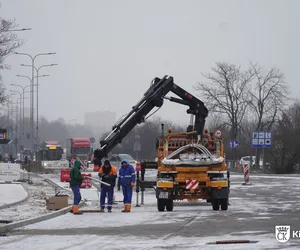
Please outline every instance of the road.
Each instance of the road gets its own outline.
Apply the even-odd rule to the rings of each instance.
[[[34,240],[35,246],[27,249],[37,249],[42,246],[45,250],[48,243],[49,249],[83,249],[87,247],[91,249],[225,249],[285,249],[300,248],[300,238],[291,239],[286,243],[279,243],[275,238],[275,225],[290,225],[292,230],[300,230],[300,208],[299,204],[300,196],[300,177],[287,178],[267,177],[251,177],[252,185],[246,186],[242,185],[243,180],[241,176],[232,176],[232,183],[230,197],[230,205],[228,211],[213,211],[209,204],[205,202],[192,203],[184,202],[175,203],[174,212],[157,212],[154,198],[152,194],[147,194],[144,207],[134,207],[132,213],[128,214],[119,213],[119,208],[115,208],[112,214],[85,214],[74,218],[74,215],[69,214],[48,221],[35,224],[11,233],[11,235],[0,240],[3,249],[11,249],[30,244],[30,239]],[[232,245],[207,245],[207,243],[218,240],[229,240],[246,240],[259,241],[255,243]],[[68,239],[76,238],[80,245],[74,246]],[[10,241],[9,238],[13,239],[18,236],[19,241]],[[57,244],[60,238],[61,243]]]

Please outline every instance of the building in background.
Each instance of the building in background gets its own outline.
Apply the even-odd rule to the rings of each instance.
[[[111,131],[112,127],[116,122],[116,114],[115,112],[107,111],[96,111],[94,112],[88,112],[84,113],[84,126],[90,128],[93,132],[98,137],[102,136],[103,134]]]

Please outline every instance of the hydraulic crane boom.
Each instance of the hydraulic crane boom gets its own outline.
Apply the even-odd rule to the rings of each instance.
[[[94,156],[97,160],[99,165],[101,165],[101,161],[117,144],[122,142],[123,138],[137,125],[145,121],[146,115],[151,112],[152,109],[156,107],[161,108],[165,99],[190,107],[186,112],[195,116],[194,125],[194,130],[197,131],[197,135],[202,135],[205,124],[205,120],[208,114],[208,110],[205,106],[204,103],[174,83],[173,77],[165,76],[161,79],[157,77],[153,80],[149,89],[145,92],[144,96],[132,109],[125,117],[114,125],[111,132],[104,140],[100,141],[101,148],[94,151]],[[172,92],[181,98],[169,97],[165,96],[170,92]]]

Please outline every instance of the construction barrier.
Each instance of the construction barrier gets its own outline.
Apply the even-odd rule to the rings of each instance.
[[[91,184],[90,180],[84,179],[82,182],[82,183],[80,187],[81,188],[91,188],[92,186],[92,182]],[[80,174],[84,177],[87,176],[91,178],[92,178],[92,175],[90,174]]]
[[[70,169],[63,169],[61,170],[60,181],[63,182],[70,182]]]
[[[21,165],[16,163],[0,163],[0,181],[15,181],[20,180],[21,176]]]
[[[249,165],[248,164],[244,164],[243,166],[244,172],[244,183],[247,184],[249,183]]]

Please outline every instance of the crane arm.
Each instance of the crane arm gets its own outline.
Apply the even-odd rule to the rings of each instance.
[[[104,140],[100,141],[101,148],[94,151],[94,156],[98,161],[97,165],[101,165],[101,160],[108,155],[108,154],[117,144],[121,143],[125,136],[137,125],[145,121],[146,115],[150,113],[152,109],[156,107],[159,108],[163,105],[165,99],[190,107],[186,112],[195,116],[194,126],[193,130],[197,131],[197,135],[202,135],[204,130],[205,120],[208,114],[208,110],[202,101],[201,101],[174,83],[173,77],[165,76],[161,79],[157,77],[153,80],[151,85],[142,98],[123,119],[118,122],[112,127],[112,131]],[[170,92],[172,92],[180,98],[172,97],[165,97]]]

